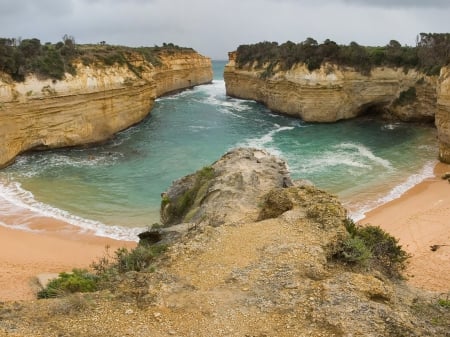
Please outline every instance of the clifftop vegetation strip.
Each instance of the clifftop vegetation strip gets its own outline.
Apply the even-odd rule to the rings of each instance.
[[[164,43],[162,47],[139,47],[135,48],[122,46],[116,46],[108,45],[103,41],[98,44],[93,44],[77,45],[73,37],[65,35],[61,41],[55,44],[48,42],[42,45],[40,40],[36,38],[28,39],[0,38],[0,71],[9,75],[16,81],[23,81],[27,75],[32,73],[44,79],[49,78],[59,80],[63,78],[65,73],[76,74],[76,69],[74,65],[77,62],[81,62],[85,65],[94,64],[103,64],[109,66],[116,64],[123,65],[127,64],[129,68],[138,75],[139,71],[128,61],[131,54],[139,54],[147,61],[157,67],[161,62],[158,56],[162,53],[187,52],[193,52],[194,50],[190,48],[179,47],[171,43],[168,44]]]
[[[339,45],[328,39],[320,44],[311,37],[300,43],[288,41],[280,45],[276,42],[264,42],[248,45],[240,45],[237,50],[236,57],[236,64],[239,69],[249,65],[267,69],[261,77],[271,77],[274,67],[278,66],[283,70],[287,70],[297,63],[305,63],[310,71],[317,69],[324,63],[328,62],[344,66],[352,67],[364,74],[370,74],[370,70],[374,67],[379,66],[402,67],[406,69],[414,68],[419,69],[430,75],[438,75],[441,67],[450,63],[450,34],[422,33],[417,37],[416,47],[402,46],[397,40],[391,40],[386,46],[377,47],[362,46],[353,41],[348,45]]]

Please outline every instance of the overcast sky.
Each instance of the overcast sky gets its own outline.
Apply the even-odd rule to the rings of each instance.
[[[450,32],[450,0],[0,0],[0,37],[39,38],[42,43],[60,41],[64,34],[73,35],[77,43],[94,43],[105,41],[110,44],[119,44],[131,46],[147,46],[160,45],[164,42],[170,42],[183,46],[192,47],[201,53],[216,59],[226,59],[228,51],[234,50],[238,45],[263,41],[277,41],[281,43],[287,41],[300,42],[311,36],[320,42],[328,38],[340,44],[347,44],[352,41],[365,45],[386,45],[392,38],[403,44],[414,45],[416,36],[419,32]]]

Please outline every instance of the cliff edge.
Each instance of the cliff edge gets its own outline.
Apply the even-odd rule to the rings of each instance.
[[[69,335],[74,336],[260,336],[369,336],[448,336],[449,310],[437,304],[438,295],[410,288],[400,279],[391,276],[376,265],[375,260],[359,265],[350,259],[341,260],[338,256],[353,237],[346,224],[346,212],[335,197],[303,181],[291,181],[285,162],[262,150],[252,149],[237,149],[227,153],[215,163],[177,181],[163,194],[161,210],[164,227],[152,229],[154,242],[170,244],[167,250],[147,271],[129,271],[122,274],[112,273],[110,289],[86,296],[76,295],[66,298],[25,303],[0,305],[0,331],[13,336]],[[351,256],[359,256],[350,250],[344,250]]]
[[[232,52],[224,71],[227,95],[234,97],[254,100],[264,104],[273,111],[289,115],[310,122],[333,122],[344,119],[354,118],[366,114],[375,113],[383,118],[411,122],[434,122],[437,128],[439,141],[439,160],[450,164],[450,92],[449,67],[442,67],[439,75],[431,76],[415,69],[406,70],[400,67],[396,68],[384,66],[372,68],[369,74],[364,74],[350,67],[344,67],[329,63],[323,64],[318,68],[310,71],[305,64],[296,64],[287,71],[276,67],[270,69],[270,63],[262,67],[249,64],[239,68],[236,64],[236,53]]]
[[[439,156],[440,160],[446,163],[450,163],[450,67],[442,67],[439,79],[438,91],[438,95],[436,117],[436,125],[438,133],[439,143]]]
[[[97,63],[86,65],[80,60],[74,64],[75,70],[74,75],[66,73],[63,79],[41,79],[34,75],[28,75],[23,82],[15,82],[7,74],[0,74],[0,141],[3,145],[0,149],[0,167],[6,166],[20,153],[34,149],[38,150],[87,144],[106,140],[119,131],[139,122],[148,115],[156,98],[165,94],[212,81],[212,73],[211,60],[193,51],[162,52],[158,55],[159,61],[155,66],[138,53],[128,53],[126,64],[115,63],[109,66]]]

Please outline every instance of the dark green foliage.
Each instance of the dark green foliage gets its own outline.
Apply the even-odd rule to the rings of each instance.
[[[74,37],[66,35],[63,36],[63,40],[55,44],[49,43],[42,45],[39,39],[26,39],[22,40],[16,39],[0,38],[0,71],[9,74],[15,81],[23,81],[26,75],[33,73],[42,78],[59,79],[63,78],[65,73],[76,74],[76,69],[73,64],[77,60],[81,60],[82,64],[86,66],[92,64],[102,64],[107,66],[120,65],[126,65],[140,78],[143,69],[135,66],[131,63],[127,61],[131,53],[136,53],[141,54],[146,61],[150,62],[153,66],[157,66],[161,64],[158,54],[165,53],[193,52],[193,49],[180,47],[170,43],[162,46],[133,48],[120,46],[110,46],[103,42],[98,45],[76,45]]]
[[[394,105],[400,105],[400,106],[408,104],[414,102],[417,98],[416,89],[415,87],[411,87],[406,90],[401,92],[398,98],[394,101]]]
[[[364,240],[357,236],[351,237],[343,242],[342,247],[342,251],[340,252],[341,256],[346,262],[353,263],[357,263],[367,267],[369,260],[373,257],[372,253],[365,243]]]
[[[406,70],[413,68],[419,69],[429,74],[438,75],[441,67],[449,63],[450,59],[450,34],[429,34],[421,33],[416,47],[402,46],[398,41],[392,40],[384,47],[368,47],[352,42],[348,45],[339,45],[328,39],[321,44],[311,38],[297,44],[289,41],[280,45],[275,42],[262,42],[250,45],[242,45],[238,47],[236,57],[237,68],[241,68],[252,64],[258,68],[266,68],[266,71],[262,73],[262,77],[268,77],[272,75],[272,69],[277,65],[283,70],[289,70],[294,64],[301,63],[306,64],[310,71],[320,68],[323,63],[328,62],[343,66],[351,67],[368,76],[372,68],[378,66],[402,67]]]
[[[348,264],[359,265],[376,269],[391,277],[401,277],[401,273],[406,266],[406,260],[410,257],[398,243],[398,240],[387,233],[377,226],[358,226],[352,220],[347,219],[345,225],[350,237],[343,242],[339,251],[335,254],[335,258],[343,261]]]
[[[130,271],[144,272],[153,270],[152,264],[154,263],[156,258],[166,251],[168,246],[164,244],[148,244],[140,242],[134,249],[129,250],[126,248],[120,248],[115,251],[114,256],[110,257],[108,249],[106,256],[103,257],[96,262],[92,263],[92,267],[96,272],[97,276],[102,280],[108,280],[110,277],[119,273],[124,273]]]
[[[86,270],[78,269],[73,269],[72,273],[64,273],[59,274],[59,277],[49,282],[46,288],[38,292],[37,297],[40,298],[51,298],[58,297],[66,295],[70,293],[83,292],[92,292],[97,290],[97,285],[98,277],[90,273]]]
[[[130,271],[136,271],[141,272],[149,269],[154,261],[154,259],[166,250],[168,246],[159,244],[155,245],[144,245],[140,244],[135,248],[129,251],[128,249],[124,248],[118,249],[115,254],[116,254],[116,266],[119,273],[122,273]]]

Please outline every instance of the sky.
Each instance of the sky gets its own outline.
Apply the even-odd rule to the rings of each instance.
[[[239,45],[267,41],[276,41],[280,43],[287,41],[300,42],[310,36],[320,42],[328,38],[340,44],[347,44],[354,41],[362,45],[385,45],[391,40],[397,40],[403,45],[415,45],[416,35],[422,32],[450,32],[450,0],[0,0],[0,37],[17,38],[38,38],[43,42],[59,42],[65,34],[75,37],[76,43],[97,43],[103,40],[107,43],[131,46],[148,46],[161,45],[165,42],[193,48],[202,54],[215,59],[227,59],[227,53],[236,49]]]

